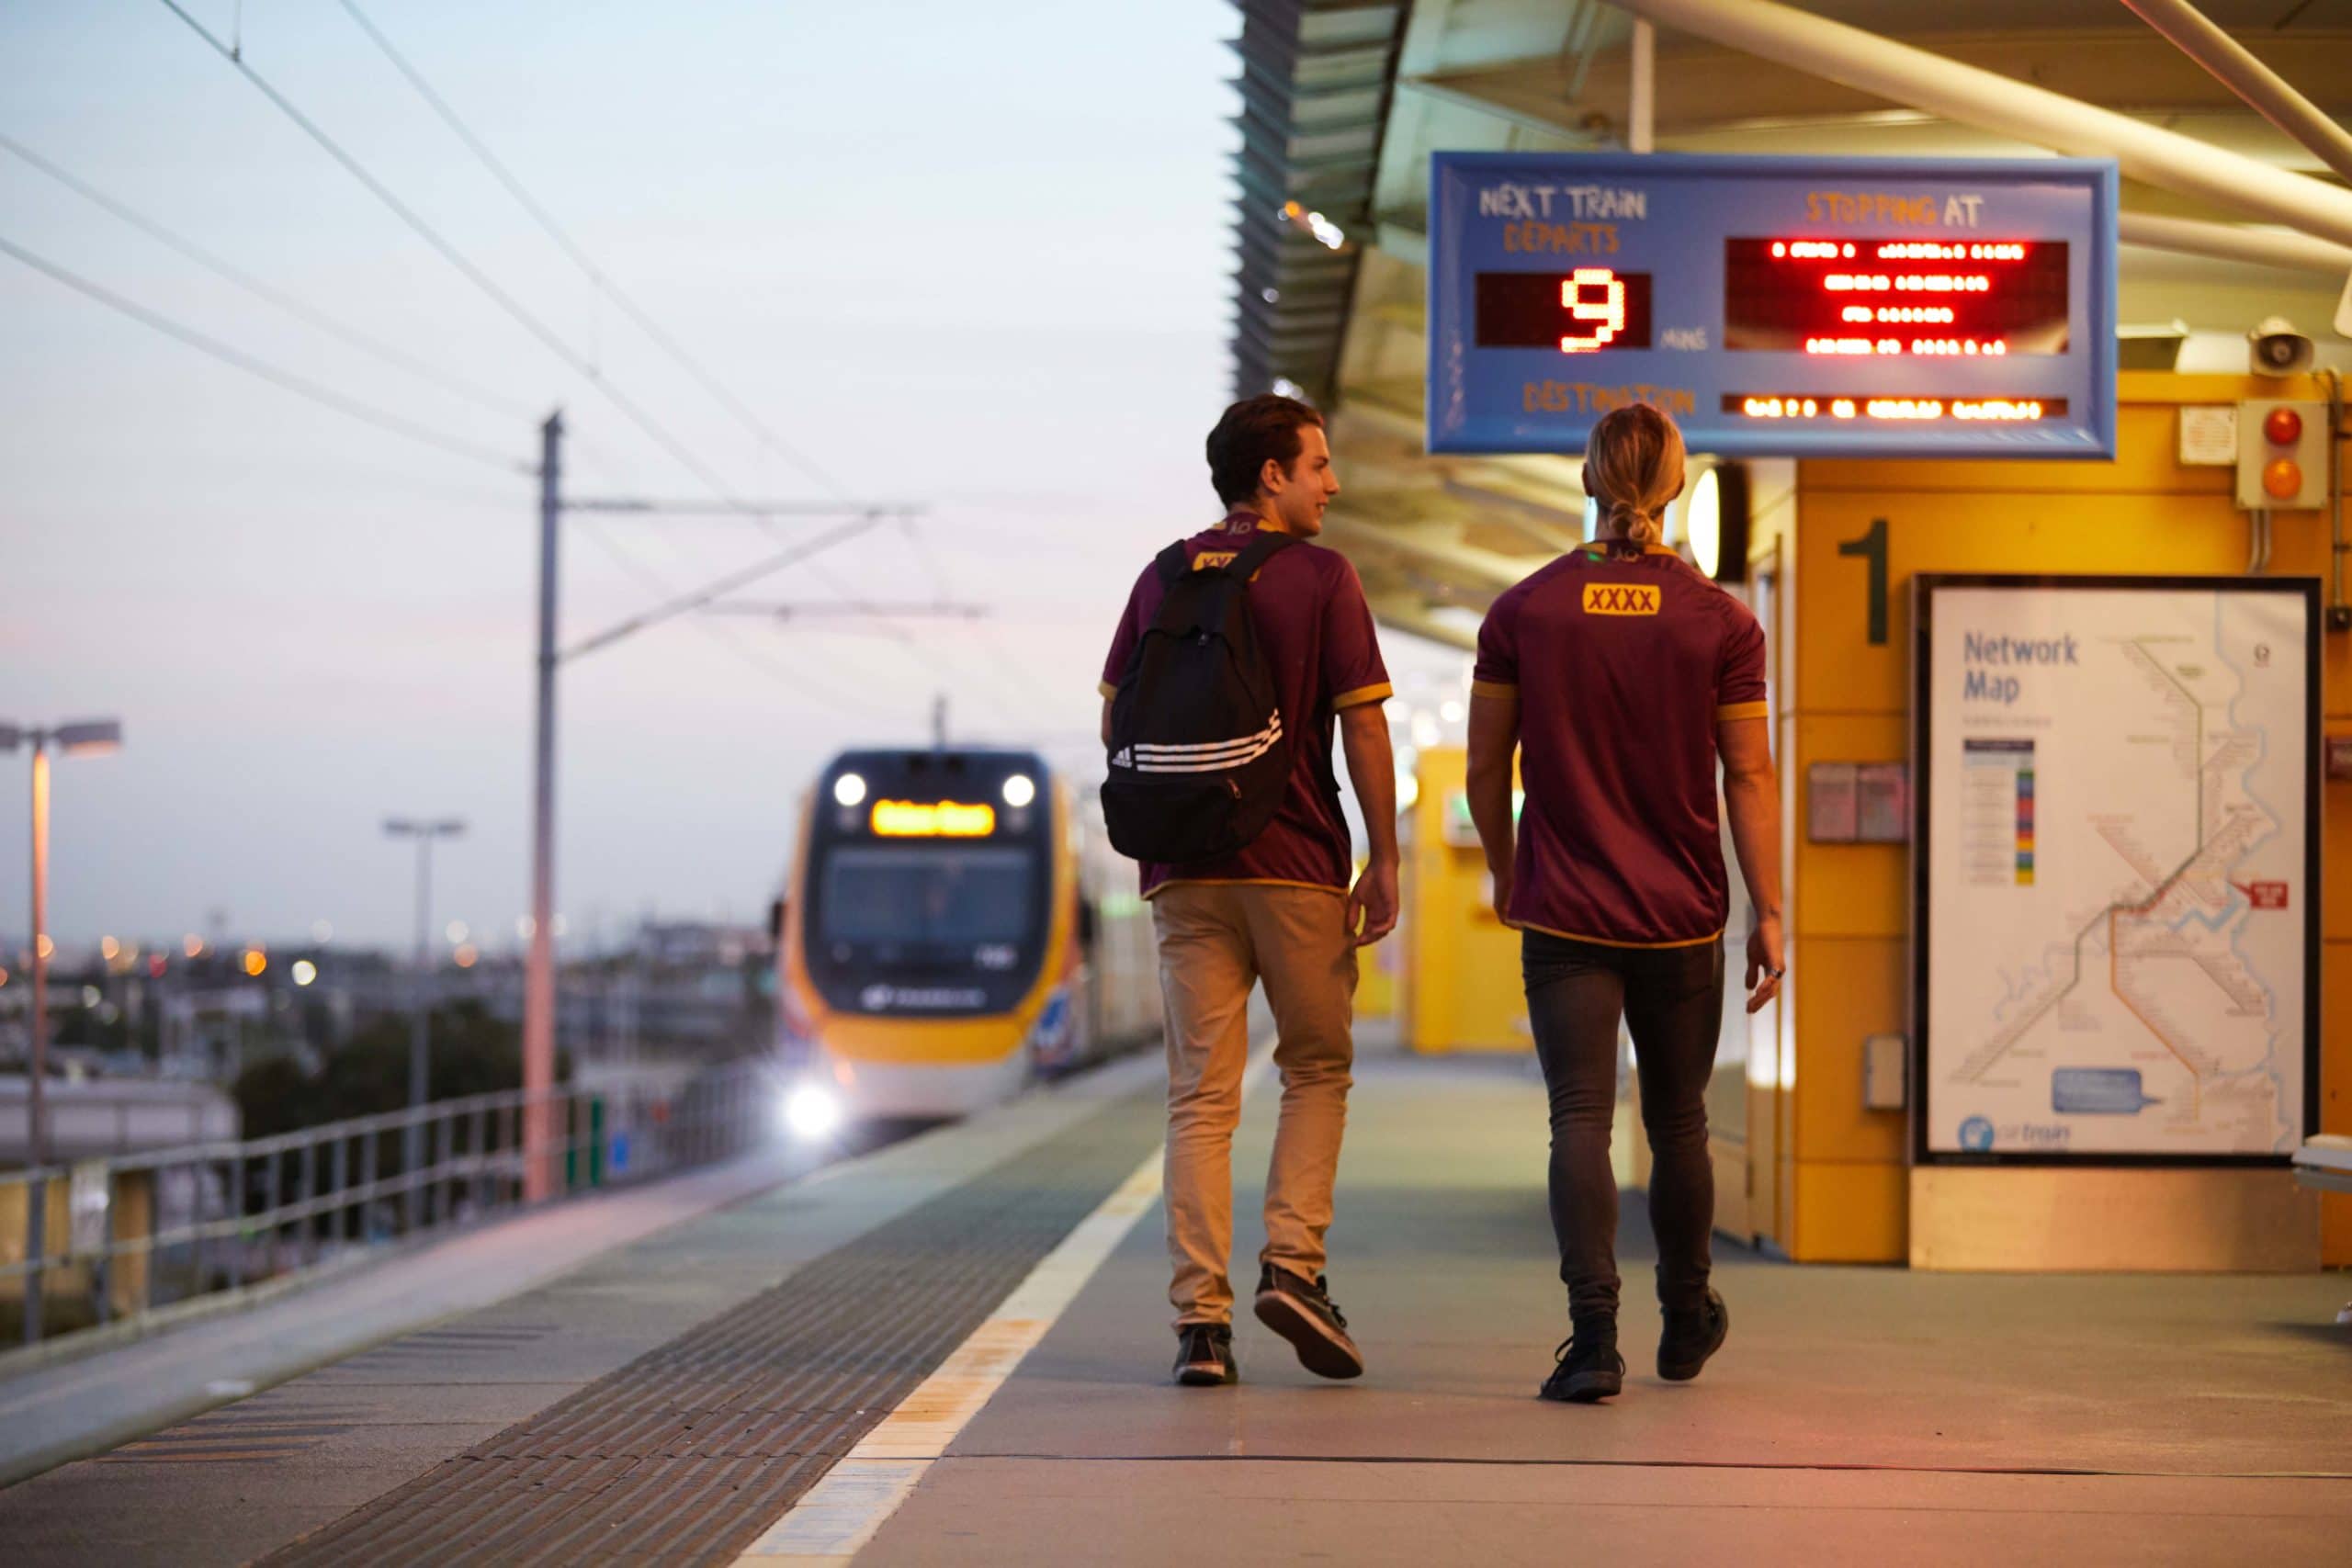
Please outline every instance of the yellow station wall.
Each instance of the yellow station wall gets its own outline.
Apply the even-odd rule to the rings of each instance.
[[[1450,801],[1464,793],[1467,756],[1460,746],[1421,748],[1416,763],[1419,795],[1404,819],[1403,869],[1405,1043],[1415,1052],[1531,1049],[1532,1044],[1520,971],[1518,937],[1494,913],[1482,851],[1476,847],[1447,844],[1443,829]]]
[[[1809,461],[1800,464],[1793,522],[1762,527],[1750,559],[1780,571],[1772,614],[1792,979],[1779,1021],[1781,1071],[1770,1066],[1773,1039],[1758,1039],[1762,1070],[1751,1070],[1751,1183],[1753,1228],[1799,1260],[1902,1261],[1907,1255],[1906,1117],[1862,1108],[1862,1039],[1906,1030],[1907,847],[1901,845],[1814,845],[1804,841],[1804,780],[1813,761],[1898,761],[1907,759],[1911,577],[1919,571],[2240,574],[2249,560],[2249,520],[2233,506],[2233,469],[2177,464],[2177,407],[2264,398],[2324,399],[2319,382],[2146,373],[2121,377],[2118,458],[2111,462]],[[2323,807],[2322,1127],[2352,1133],[2352,784],[2328,783]],[[2331,552],[2325,513],[2276,513],[2271,576],[2325,576]],[[2323,634],[2323,733],[2352,733],[2352,636]],[[1868,561],[1838,550],[1887,519],[1888,637],[1882,647],[1868,643]],[[2329,1263],[2352,1263],[2352,1198],[2331,1198],[2323,1208],[2323,1255]]]

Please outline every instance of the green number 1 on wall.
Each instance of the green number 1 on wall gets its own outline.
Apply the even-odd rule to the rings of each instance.
[[[1888,640],[1888,606],[1887,519],[1875,518],[1865,535],[1838,544],[1838,553],[1845,557],[1861,557],[1868,560],[1868,593],[1867,642],[1872,646],[1884,646]]]

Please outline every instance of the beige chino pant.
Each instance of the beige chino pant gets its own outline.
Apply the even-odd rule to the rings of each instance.
[[[1280,886],[1181,882],[1165,887],[1152,898],[1164,1000],[1170,1089],[1164,1188],[1172,1280],[1170,1296],[1179,1323],[1229,1323],[1235,1297],[1228,1273],[1232,1240],[1231,1145],[1240,1110],[1240,1086],[1249,1053],[1247,1009],[1253,985],[1262,980],[1279,1035],[1273,1056],[1283,1086],[1263,1211],[1267,1241],[1259,1259],[1312,1280],[1321,1272],[1351,1081],[1352,999],[1357,979],[1356,950],[1344,926],[1345,899],[1336,892]]]

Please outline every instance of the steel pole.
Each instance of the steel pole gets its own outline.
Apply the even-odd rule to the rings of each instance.
[[[2352,192],[2155,126],[1771,0],[1612,0],[1619,7],[1641,18],[1921,110],[2061,152],[2117,159],[2123,176],[2257,215],[2341,244],[2352,245]]]
[[[1655,150],[1655,25],[1646,19],[1634,19],[1630,46],[1630,81],[1627,139],[1628,151],[1645,154]]]
[[[415,1181],[424,1163],[424,1124],[417,1117],[429,1097],[430,865],[434,832],[429,825],[422,825],[417,839],[416,943],[412,985],[413,1017],[409,1070],[409,1105],[413,1117],[404,1131],[404,1162],[410,1183],[405,1195],[405,1207],[411,1232],[422,1228],[424,1188]]]
[[[2275,127],[2307,149],[2339,175],[2352,181],[2352,135],[2188,0],[2123,0],[2123,4],[2229,88]]]
[[[31,863],[32,991],[28,1042],[28,1166],[37,1168],[47,1163],[48,1145],[44,1084],[48,1038],[46,1006],[48,968],[47,921],[51,763],[46,750],[46,736],[37,731],[32,738],[30,791],[31,820]]]
[[[554,1083],[556,991],[553,946],[554,772],[556,708],[558,575],[562,421],[559,412],[550,415],[542,427],[538,604],[530,930],[524,1009],[523,1068],[525,1092],[525,1200],[531,1202],[548,1197],[554,1190],[549,1160],[551,1096]]]
[[[47,942],[46,922],[50,792],[50,763],[46,750],[46,736],[37,731],[32,737],[31,774],[31,856],[32,994],[28,1040],[28,1166],[37,1173],[47,1163],[48,1148],[45,1096],[47,1041]],[[24,1342],[30,1346],[40,1339],[45,1281],[47,1181],[37,1175],[23,1188],[26,1197],[26,1254],[30,1269],[24,1280],[22,1329]]]

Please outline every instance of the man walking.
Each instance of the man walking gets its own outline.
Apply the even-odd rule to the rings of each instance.
[[[1208,464],[1226,517],[1145,570],[1135,586],[1105,663],[1102,686],[1106,745],[1122,682],[1133,688],[1146,637],[1157,627],[1172,573],[1223,571],[1248,552],[1247,614],[1279,707],[1267,731],[1288,745],[1288,767],[1268,823],[1238,848],[1205,860],[1141,864],[1143,894],[1153,905],[1164,998],[1170,1084],[1165,1187],[1180,1383],[1206,1387],[1238,1381],[1231,1340],[1231,1148],[1248,1051],[1247,1010],[1253,985],[1262,981],[1279,1036],[1273,1056],[1283,1084],[1264,1209],[1266,1235],[1254,1307],[1261,1321],[1291,1342],[1307,1370],[1332,1379],[1360,1376],[1364,1363],[1325,1286],[1325,1246],[1352,1063],[1351,1012],[1359,948],[1385,937],[1396,924],[1398,861],[1392,752],[1381,705],[1392,693],[1358,575],[1340,554],[1310,544],[1339,486],[1320,414],[1301,400],[1264,394],[1231,405],[1206,439]],[[1351,847],[1330,761],[1335,728],[1370,835],[1370,863],[1351,887]],[[1192,773],[1231,747],[1148,748],[1161,756],[1183,752]]]

